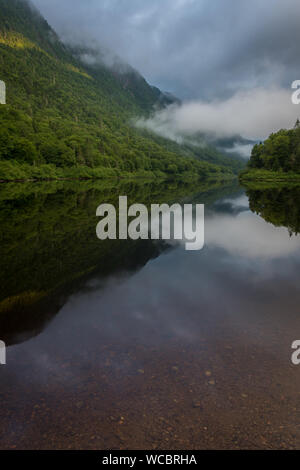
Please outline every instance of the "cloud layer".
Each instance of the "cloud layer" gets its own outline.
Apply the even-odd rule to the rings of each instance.
[[[152,83],[172,92],[183,98],[203,100],[230,96],[238,90],[276,85],[286,87],[298,77],[298,45],[300,41],[300,0],[253,0],[249,2],[238,0],[150,0],[90,0],[86,2],[79,0],[32,0],[64,39],[75,42],[85,42],[110,48],[137,69]]]
[[[65,41],[89,46],[94,48],[101,47],[104,55],[109,56],[110,49],[143,74],[149,82],[173,93],[185,100],[185,104],[156,114],[152,120],[138,123],[178,141],[184,136],[198,131],[209,133],[216,132],[218,136],[230,136],[238,134],[249,139],[263,139],[271,132],[284,127],[291,127],[300,113],[299,107],[291,104],[291,83],[300,78],[298,63],[298,45],[300,41],[300,0],[253,0],[249,2],[238,0],[153,0],[92,0],[85,2],[80,0],[32,0]]]
[[[202,132],[220,137],[230,137],[236,135],[249,139],[265,139],[269,134],[282,128],[292,128],[300,114],[300,107],[292,104],[292,90],[288,90],[276,88],[268,89],[259,88],[243,92],[239,92],[227,99],[209,102],[195,101],[186,103],[181,106],[173,106],[158,112],[150,120],[139,120],[138,125],[175,140],[180,135],[191,135],[197,132]]]

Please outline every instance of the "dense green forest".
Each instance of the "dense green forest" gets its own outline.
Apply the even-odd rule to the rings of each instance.
[[[241,177],[246,179],[251,177],[261,179],[272,177],[271,172],[273,172],[280,180],[280,176],[284,179],[295,176],[300,175],[300,122],[298,119],[294,128],[289,130],[283,129],[276,133],[271,134],[269,138],[264,142],[254,146],[250,160],[244,173],[242,173]]]
[[[211,146],[192,147],[179,145],[174,142],[135,128],[132,123],[133,118],[150,115],[154,106],[165,106],[173,100],[170,96],[151,86],[136,71],[129,67],[121,72],[109,69],[99,62],[93,65],[87,65],[79,60],[84,51],[80,49],[70,49],[62,43],[49,25],[26,0],[0,0],[0,79],[5,81],[7,89],[7,105],[0,105],[0,181],[34,178],[127,176],[132,175],[163,177],[202,178],[207,176],[227,178],[241,169],[241,161],[225,156]]]

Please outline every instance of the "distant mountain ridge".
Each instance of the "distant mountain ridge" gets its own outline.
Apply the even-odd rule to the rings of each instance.
[[[7,105],[0,107],[0,180],[67,177],[101,177],[135,175],[143,176],[177,178],[229,177],[236,168],[235,163],[212,148],[197,148],[197,152],[153,134],[136,129],[132,124],[133,119],[148,115],[158,106],[164,106],[177,99],[149,85],[141,75],[129,66],[125,74],[99,63],[89,64],[82,60],[84,48],[75,50],[63,44],[47,22],[27,0],[0,0],[0,78],[7,84]]]

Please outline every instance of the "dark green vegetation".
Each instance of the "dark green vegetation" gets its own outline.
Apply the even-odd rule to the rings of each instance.
[[[246,170],[240,174],[241,181],[259,180],[264,181],[275,181],[300,180],[300,123],[298,119],[295,125],[294,129],[286,130],[282,130],[273,134],[263,143],[258,144],[254,146],[251,157]]]
[[[115,176],[134,176],[174,178],[179,176],[183,179],[211,177],[218,178],[229,178],[242,167],[238,160],[227,158],[211,147],[190,148],[136,129],[132,124],[134,117],[149,116],[154,106],[163,106],[169,103],[172,99],[147,83],[139,74],[129,67],[124,71],[110,70],[100,63],[89,67],[79,60],[84,51],[80,49],[72,50],[63,45],[45,20],[24,0],[0,0],[0,78],[7,84],[7,105],[0,106],[0,180],[68,178],[99,178]]]
[[[135,270],[142,266],[149,260],[168,248],[168,243],[148,240],[113,240],[99,241],[96,236],[96,225],[99,220],[96,216],[96,208],[103,202],[112,203],[117,207],[119,194],[128,194],[129,204],[138,201],[148,206],[152,203],[171,203],[181,201],[194,201],[209,204],[234,190],[231,186],[204,184],[197,188],[192,184],[173,182],[157,183],[139,180],[128,182],[106,181],[24,183],[0,185],[0,257],[1,261],[0,280],[0,323],[1,337],[8,343],[26,339],[26,330],[29,335],[37,333],[43,326],[59,309],[68,295],[82,287],[90,277],[94,279],[104,277],[116,271]],[[19,340],[16,334],[16,328],[20,334]],[[10,331],[14,331],[14,339],[10,335]]]
[[[248,187],[249,184],[262,182],[261,183],[268,182],[272,184],[277,183],[285,183],[300,182],[300,173],[265,170],[257,169],[249,169],[249,168],[240,173],[240,179],[241,183]]]
[[[295,185],[291,187],[289,186],[275,187],[250,189],[246,192],[249,199],[250,209],[275,226],[287,227],[291,235],[300,233],[300,185]]]

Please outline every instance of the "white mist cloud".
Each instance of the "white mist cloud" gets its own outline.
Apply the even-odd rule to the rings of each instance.
[[[231,154],[235,154],[235,153],[246,159],[248,159],[251,155],[252,150],[253,148],[253,144],[248,144],[244,145],[240,144],[236,144],[232,147],[227,149],[225,147],[224,151],[227,153]]]
[[[184,135],[188,136],[200,132],[215,135],[219,137],[230,137],[236,135],[255,140],[264,139],[271,133],[283,128],[292,128],[300,114],[300,107],[291,103],[292,90],[277,88],[266,89],[257,88],[252,90],[238,92],[233,96],[227,99],[209,102],[199,101],[184,102],[181,106],[171,106],[166,109],[156,112],[151,119],[138,121],[137,125],[151,130],[169,138],[177,139]]]
[[[115,66],[115,57],[119,57],[143,74],[150,83],[190,101],[157,113],[148,121],[139,121],[138,125],[143,126],[179,142],[196,132],[210,133],[225,137],[239,134],[245,138],[256,140],[265,138],[271,132],[286,127],[291,127],[300,113],[300,107],[291,104],[290,84],[299,78],[298,56],[300,8],[300,0],[254,0],[248,3],[237,0],[200,0],[90,0],[86,2],[79,0],[32,0],[63,40],[71,44],[78,44],[90,47],[106,57],[104,63]],[[87,55],[81,58],[91,65],[95,59]],[[249,155],[249,148],[244,148],[243,152]],[[113,51],[111,56],[104,51]]]

